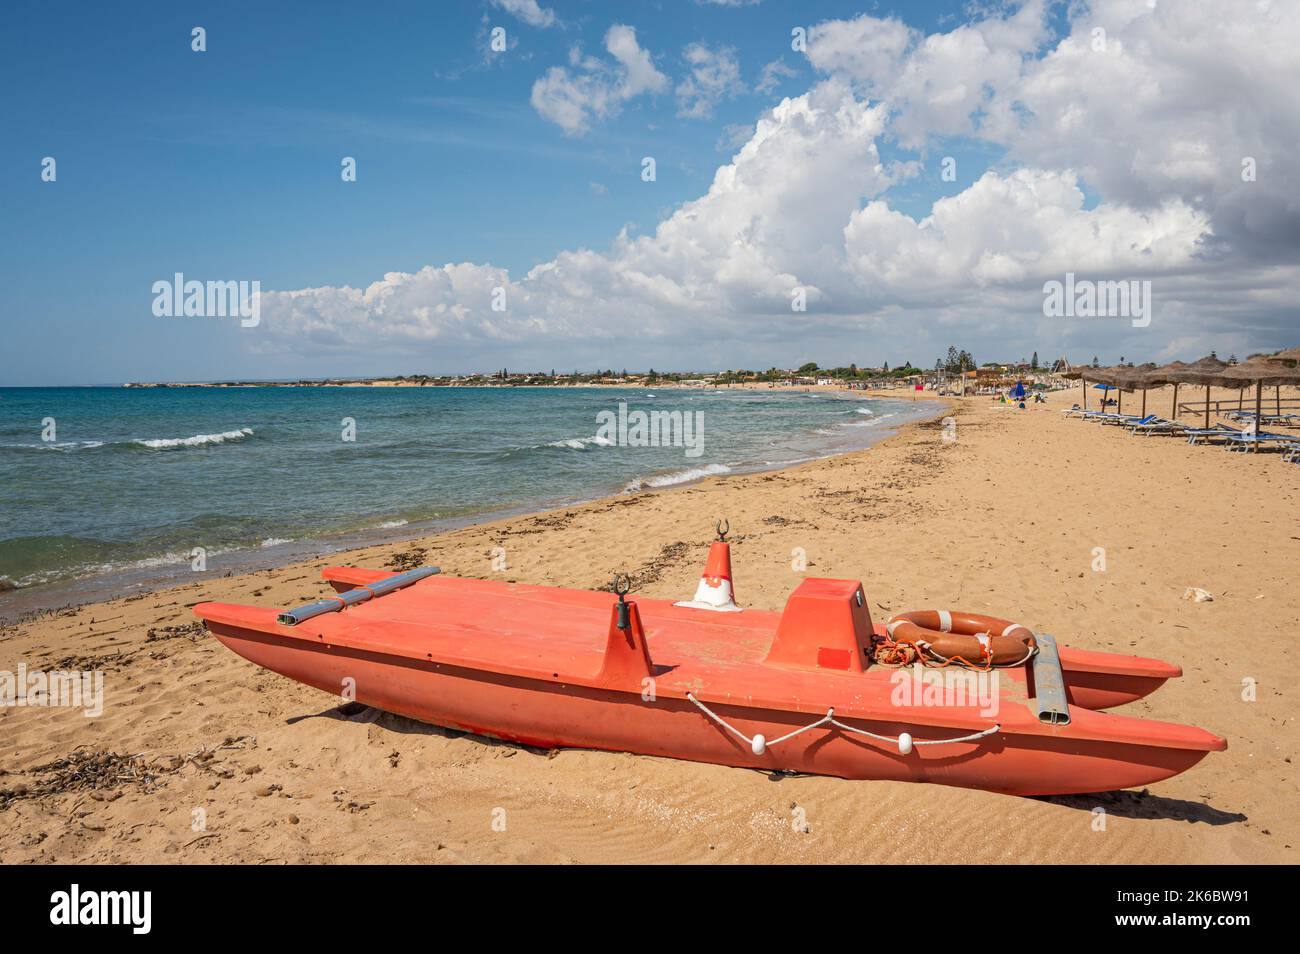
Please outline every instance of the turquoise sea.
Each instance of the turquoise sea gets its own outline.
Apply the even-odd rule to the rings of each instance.
[[[457,524],[500,513],[536,510],[619,493],[667,487],[714,475],[767,469],[867,446],[896,426],[930,409],[911,400],[785,391],[581,388],[133,388],[0,389],[0,606],[36,589],[77,580],[79,592],[168,580],[186,573],[194,547],[205,549],[209,570],[270,565],[305,555]],[[608,426],[620,418],[635,425],[639,412],[657,412],[669,446],[640,446],[635,427]]]

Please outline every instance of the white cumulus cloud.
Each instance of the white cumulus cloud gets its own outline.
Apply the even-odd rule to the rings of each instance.
[[[571,68],[552,67],[533,84],[530,101],[540,115],[558,125],[569,135],[580,135],[588,131],[593,120],[608,118],[617,113],[623,103],[641,94],[662,92],[668,88],[669,79],[655,67],[650,54],[639,46],[634,28],[617,24],[609,28],[604,40],[606,51],[613,57],[614,63],[583,56],[575,50],[571,57]]]
[[[864,14],[848,21],[830,21],[812,26],[808,37],[808,58],[815,68],[853,81],[860,91],[889,102],[894,112],[894,135],[906,147],[918,147],[934,136],[971,134],[977,131],[979,114],[995,97],[1017,84],[1025,59],[1046,39],[1044,0],[1029,0],[1008,18],[988,17],[943,33],[925,35],[895,18],[878,18]]]
[[[942,291],[948,300],[980,294],[990,286],[1037,286],[1045,279],[1071,271],[1108,275],[1169,273],[1193,264],[1209,227],[1205,216],[1179,200],[1147,213],[1120,205],[1102,204],[1089,210],[1073,173],[1022,169],[1005,176],[989,171],[960,194],[937,200],[930,215],[919,221],[889,208],[885,201],[874,201],[852,215],[844,231],[846,260],[851,274],[864,289],[890,289],[895,295],[919,303]]]
[[[545,28],[552,26],[558,21],[553,9],[541,7],[536,0],[492,0],[493,5],[512,14],[526,23],[534,27]]]

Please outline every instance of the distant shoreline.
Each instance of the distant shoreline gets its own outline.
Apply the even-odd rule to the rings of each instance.
[[[581,382],[562,381],[521,383],[481,381],[473,383],[453,383],[435,380],[361,379],[341,379],[332,379],[277,382],[265,381],[195,382],[127,382],[120,386],[126,388],[246,388],[271,387],[391,387],[482,388],[537,387],[691,387],[710,386],[696,383],[688,385],[673,381],[647,383],[638,381],[606,382],[587,381]]]
[[[833,383],[816,383],[780,381],[732,381],[721,383],[694,378],[688,381],[598,381],[507,382],[479,381],[471,383],[400,381],[393,378],[330,378],[323,381],[225,381],[203,382],[127,382],[119,386],[135,390],[168,390],[195,387],[202,389],[252,389],[256,387],[434,387],[451,390],[507,390],[525,387],[555,387],[559,389],[620,389],[772,391],[814,391],[860,395],[869,398],[900,398],[900,393],[925,400],[942,399],[953,395],[927,386],[919,390],[910,381],[901,380],[891,385],[878,381],[837,381]]]
[[[234,380],[199,382],[124,382],[120,387],[133,389],[178,388],[303,388],[307,387],[502,388],[680,388],[687,389],[734,388],[825,390],[913,390],[918,383],[933,388],[940,372],[886,373],[870,376],[838,376],[829,370],[820,369],[815,373],[782,372],[782,377],[773,377],[771,372],[734,371],[708,372],[624,373],[620,375],[598,372],[561,375],[540,372],[442,375],[399,375],[375,377],[341,377],[288,380]]]
[[[705,379],[647,381],[643,379],[599,380],[575,381],[564,379],[549,381],[495,381],[484,379],[461,383],[435,379],[417,380],[385,378],[369,379],[339,379],[287,381],[166,382],[126,382],[119,387],[130,389],[173,389],[196,388],[219,389],[340,387],[487,389],[532,388],[604,388],[617,389],[640,388],[673,389],[744,389],[812,391],[899,390],[914,391],[914,385],[906,379],[885,382],[843,381],[828,384],[803,381],[738,381],[718,382]]]

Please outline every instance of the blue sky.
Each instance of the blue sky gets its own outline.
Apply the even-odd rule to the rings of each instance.
[[[976,17],[960,3],[763,3],[736,7],[702,3],[543,3],[556,22],[538,27],[496,4],[466,2],[298,5],[256,3],[88,5],[74,15],[46,4],[11,7],[0,46],[5,142],[0,154],[0,272],[8,291],[0,385],[460,370],[515,361],[562,362],[574,349],[559,335],[543,344],[401,339],[372,350],[295,348],[287,338],[270,348],[220,321],[173,321],[152,315],[150,285],[179,271],[198,279],[257,278],[265,289],[363,288],[387,274],[453,263],[492,264],[516,279],[567,250],[607,250],[621,229],[646,236],[683,204],[701,196],[764,111],[828,78],[789,46],[791,27],[868,15],[879,21],[901,20],[919,36],[943,35]],[[626,24],[665,81],[660,91],[632,97],[576,135],[541,115],[529,97],[541,76],[556,66],[578,75],[571,50],[613,66],[604,42],[614,24]],[[878,138],[880,161],[915,160],[918,169],[888,189],[888,207],[919,221],[939,198],[960,193],[988,169],[1008,170],[1007,143],[938,131],[920,148],[904,148],[887,132]],[[701,116],[685,116],[677,90],[690,71],[683,54],[692,42],[731,52],[739,77]],[[745,360],[836,360],[843,321],[742,352]],[[1039,56],[1070,31],[1063,5],[1048,6]],[[1015,357],[1036,345],[1033,334],[989,339],[987,357]],[[935,337],[929,354],[905,355],[886,344],[862,347],[861,358],[932,360],[948,339]],[[619,367],[645,365],[625,347],[583,356]],[[779,59],[790,73],[758,92],[763,66]],[[937,158],[955,155],[963,174],[954,182],[940,181]],[[338,166],[345,155],[357,158],[358,182],[342,183]],[[57,160],[57,182],[41,182],[40,162],[47,155]],[[489,30],[506,29],[508,50],[490,54]],[[641,156],[656,157],[657,181],[641,181]],[[192,52],[190,30],[207,30],[207,52]],[[646,350],[661,361],[681,350],[664,342]],[[979,331],[949,337],[979,353]],[[1098,202],[1093,184],[1084,179],[1085,211]],[[914,337],[899,348],[928,346]]]

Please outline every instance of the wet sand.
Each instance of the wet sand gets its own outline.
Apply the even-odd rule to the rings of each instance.
[[[869,450],[776,472],[710,479],[688,487],[628,495],[240,576],[209,578],[150,594],[41,615],[0,629],[0,669],[104,669],[106,710],[94,719],[70,709],[0,707],[0,862],[899,862],[1272,863],[1296,861],[1297,756],[1295,623],[1299,619],[1300,469],[1271,454],[1244,455],[1062,418],[1076,390],[1022,411],[981,397],[953,400],[956,441],[945,441],[942,421],[913,425]],[[195,626],[188,606],[209,599],[287,606],[323,596],[319,567],[339,563],[380,567],[431,562],[456,575],[594,588],[626,569],[647,598],[685,598],[694,590],[716,517],[730,519],[738,599],[744,605],[777,610],[803,575],[862,578],[876,619],[907,608],[947,606],[1017,618],[1071,646],[1160,657],[1181,664],[1185,675],[1122,712],[1203,726],[1229,739],[1229,750],[1145,791],[1031,800],[930,785],[793,777],[615,753],[568,750],[547,753],[431,727],[372,710],[340,711],[338,700],[252,666]],[[1188,586],[1211,591],[1212,603],[1183,600]],[[807,574],[791,570],[794,548],[807,552]],[[492,570],[493,547],[505,547],[508,570]]]

